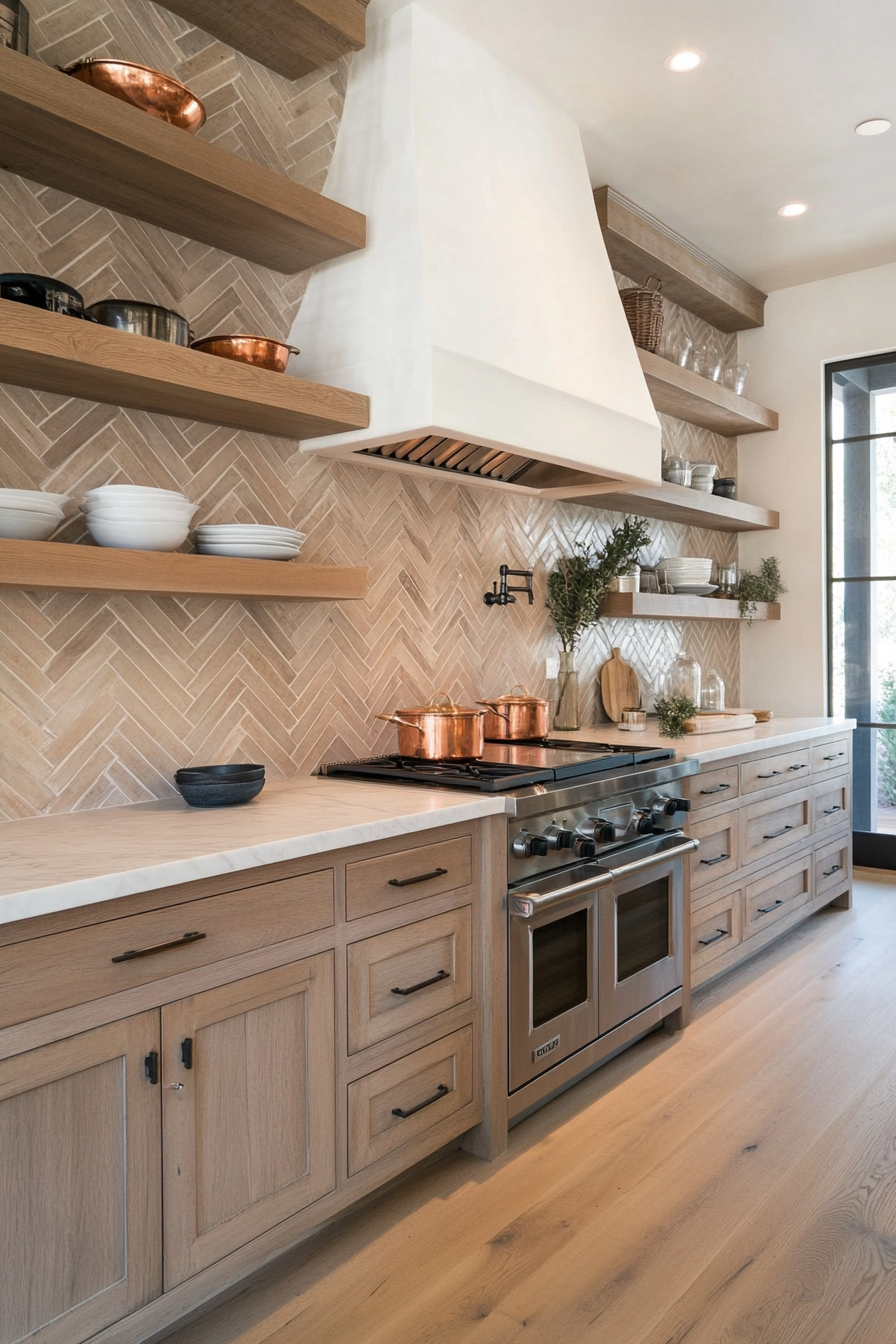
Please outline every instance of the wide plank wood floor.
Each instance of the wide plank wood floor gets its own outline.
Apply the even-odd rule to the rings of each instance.
[[[169,1338],[178,1344],[638,1344],[896,1344],[896,875],[862,873],[853,911],[824,910],[745,966],[696,993],[694,1022],[683,1035],[652,1035],[512,1131],[507,1156],[490,1165],[455,1152],[276,1263],[242,1293]]]

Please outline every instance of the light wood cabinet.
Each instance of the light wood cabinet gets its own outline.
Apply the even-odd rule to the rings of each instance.
[[[77,1344],[157,1296],[161,1289],[161,1214],[159,1086],[152,1082],[160,1051],[158,1011],[147,1011],[0,1062],[0,1340],[5,1344]]]

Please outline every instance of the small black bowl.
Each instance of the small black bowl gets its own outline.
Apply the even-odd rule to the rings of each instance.
[[[232,806],[252,800],[263,790],[265,781],[261,778],[248,780],[200,781],[176,781],[176,786],[184,799],[191,806],[208,808]]]
[[[175,773],[175,781],[190,781],[211,780],[222,782],[229,780],[243,780],[264,778],[265,772],[264,765],[234,763],[230,764],[179,768]]]

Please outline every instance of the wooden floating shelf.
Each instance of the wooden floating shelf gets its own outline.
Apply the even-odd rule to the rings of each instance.
[[[165,342],[123,332],[7,300],[0,300],[0,382],[292,439],[308,438],[368,425],[368,400],[365,396],[205,354]]]
[[[646,517],[666,520],[715,531],[736,532],[777,529],[781,524],[778,512],[762,507],[665,482],[659,487],[633,487],[629,490],[595,496],[593,500],[577,499],[578,503],[589,503],[606,510],[640,514]]]
[[[638,593],[611,593],[607,597],[600,612],[603,617],[681,620],[741,620],[737,600],[685,595],[673,595]],[[759,603],[754,617],[754,621],[780,620],[780,603],[768,604]]]
[[[365,247],[366,217],[276,173],[262,168],[24,55],[0,46],[0,165],[17,174],[288,274]],[[257,10],[246,6],[246,21],[264,27]]]
[[[210,34],[287,78],[297,79],[341,55],[364,47],[367,0],[265,0],[264,6],[254,6],[243,0],[160,0],[164,6]]]
[[[766,295],[693,246],[688,241],[606,185],[593,194],[610,261],[614,268],[641,285],[651,275],[662,279],[664,296],[723,331],[728,332],[763,326]]]
[[[778,414],[718,384],[657,355],[639,348],[637,352],[654,406],[657,411],[702,427],[725,436],[735,436],[778,429]]]
[[[0,587],[26,590],[212,597],[285,601],[361,600],[367,596],[367,569],[287,562],[107,548],[89,545],[0,539]]]

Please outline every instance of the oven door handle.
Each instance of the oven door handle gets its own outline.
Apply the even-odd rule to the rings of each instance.
[[[512,895],[509,902],[510,914],[528,919],[545,910],[574,898],[580,898],[611,884],[618,879],[641,872],[679,858],[699,848],[699,841],[693,838],[684,838],[680,844],[613,869],[604,869],[592,878],[543,895],[532,892]]]

